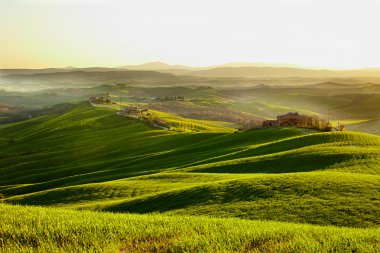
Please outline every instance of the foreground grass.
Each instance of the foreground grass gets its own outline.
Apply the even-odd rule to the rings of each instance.
[[[380,229],[361,229],[329,227],[262,221],[249,221],[230,218],[226,219],[202,217],[172,216],[153,214],[144,215],[103,213],[87,211],[76,211],[53,208],[13,206],[0,203],[0,252],[7,252],[227,252],[372,252],[376,252],[380,243]]]
[[[307,223],[322,225],[332,225],[356,227],[372,227],[380,225],[380,176],[365,174],[338,172],[319,171],[304,173],[261,174],[242,174],[167,172],[100,183],[86,184],[51,189],[28,194],[12,196],[5,199],[6,203],[33,205],[42,205],[57,206],[66,208],[103,210],[115,212],[144,213],[158,212],[167,214],[196,215],[207,215],[217,217],[235,217],[254,220],[258,219]],[[18,188],[11,188],[2,191],[12,192]]]

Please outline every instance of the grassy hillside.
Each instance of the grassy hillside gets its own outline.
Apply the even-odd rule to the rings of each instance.
[[[105,206],[97,206],[104,210],[122,212],[126,211],[136,213],[162,212],[172,214],[210,215],[221,217],[237,217],[247,219],[257,219],[298,222],[325,225],[340,225],[356,227],[366,227],[380,225],[379,204],[378,192],[380,191],[380,178],[366,175],[354,175],[347,173],[307,173],[309,174],[271,175],[264,175],[248,176],[235,178],[226,176],[223,180],[216,182],[190,185],[172,190],[168,190],[153,194],[148,194],[120,202],[111,202]],[[170,174],[167,178],[173,178],[178,175]]]
[[[147,252],[376,252],[380,241],[380,229],[359,229],[315,226],[263,221],[248,221],[237,219],[223,219],[200,217],[153,215],[114,214],[83,211],[72,211],[53,208],[23,207],[0,204],[0,232],[1,236],[0,245],[0,251],[5,252]]]
[[[348,79],[314,83],[310,85],[280,85],[270,86],[267,79],[262,79],[261,85],[255,85],[259,80],[246,79],[244,85],[241,80],[223,79],[210,79],[206,82],[193,80],[181,81],[172,79],[169,83],[158,78],[150,80],[135,79],[131,80],[102,82],[97,84],[92,82],[73,85],[73,83],[40,83],[43,87],[34,89],[44,89],[36,92],[20,92],[12,91],[14,83],[4,86],[5,91],[0,91],[0,101],[15,107],[17,111],[7,112],[0,112],[0,123],[15,122],[36,115],[35,110],[43,112],[49,107],[59,103],[75,103],[86,100],[92,96],[107,96],[115,101],[132,104],[140,104],[147,108],[181,117],[202,120],[209,120],[235,123],[234,127],[242,129],[248,129],[261,124],[264,118],[271,119],[291,111],[309,115],[317,115],[322,118],[337,121],[366,121],[379,117],[380,85],[368,82],[362,82]],[[377,133],[379,128],[376,124],[372,124],[367,127],[359,127],[358,130],[370,133]],[[184,101],[174,101],[170,99],[179,96],[184,97]],[[198,123],[195,122],[193,129],[200,129]],[[182,124],[176,124],[172,127],[177,127]],[[88,72],[92,73],[103,73],[101,72]],[[236,83],[236,87],[230,84]],[[205,121],[202,125],[208,125]],[[184,86],[188,82],[189,86]],[[70,72],[62,72],[66,74]]]
[[[234,132],[238,125],[236,124],[227,122],[210,120],[203,120],[184,118],[176,115],[154,110],[150,110],[150,113],[156,117],[160,118],[162,122],[168,129],[177,131],[186,132],[225,132],[223,133],[230,132]]]
[[[59,206],[64,208],[101,210],[140,213],[160,212],[170,214],[215,216],[222,217],[238,217],[251,220],[258,219],[357,227],[371,227],[380,225],[380,200],[377,194],[380,190],[380,136],[354,132],[319,133],[311,130],[292,128],[273,128],[233,133],[222,131],[177,132],[153,129],[141,121],[117,115],[113,109],[95,107],[82,103],[63,115],[44,116],[5,126],[0,129],[0,193],[5,194],[5,202],[17,204]]]

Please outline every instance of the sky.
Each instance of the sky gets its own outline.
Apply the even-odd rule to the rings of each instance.
[[[159,0],[0,0],[0,68],[37,68],[74,66],[79,67],[101,66],[112,67],[156,61],[193,66],[207,66],[232,62],[257,62],[294,64],[311,67],[346,68],[380,67],[380,0]]]

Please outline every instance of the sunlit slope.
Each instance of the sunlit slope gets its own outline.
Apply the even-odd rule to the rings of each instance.
[[[320,133],[305,135],[298,137],[293,137],[258,145],[248,146],[238,152],[209,160],[209,163],[190,167],[188,170],[202,172],[227,173],[278,173],[301,172],[330,169],[351,172],[356,172],[372,174],[380,174],[380,138],[369,134],[350,132],[337,132],[333,133]]]
[[[150,113],[158,117],[164,122],[168,129],[177,131],[186,132],[220,132],[225,133],[230,132],[234,132],[236,127],[238,127],[238,124],[231,123],[220,121],[203,120],[186,118],[175,115],[154,110],[150,110]]]
[[[127,165],[135,164],[139,165],[141,160],[154,161],[153,157],[161,155],[204,140],[221,135],[212,133],[183,133],[177,134],[173,132],[153,129],[142,122],[116,115],[114,111],[101,108],[95,108],[84,104],[59,117],[45,119],[34,125],[28,121],[7,127],[1,130],[2,137],[1,172],[0,181],[6,180],[15,183],[35,183],[87,173],[99,173],[112,170],[115,174],[119,168],[123,169],[119,173],[126,174],[146,171],[159,168],[148,167],[128,170]],[[161,167],[167,167],[162,163]]]
[[[139,213],[160,212],[174,214],[209,215],[223,217],[237,217],[251,219],[260,219],[365,227],[379,225],[380,201],[378,194],[380,190],[380,136],[353,132],[322,133],[309,130],[292,128],[273,128],[234,133],[208,132],[179,132],[154,129],[140,121],[117,115],[114,110],[93,107],[86,104],[81,104],[64,115],[38,118],[1,128],[0,181],[0,193],[4,194],[8,203],[59,206],[63,207]]]
[[[287,106],[279,104],[270,104],[253,100],[254,101],[250,100],[249,102],[236,102],[232,103],[233,107],[241,111],[245,112],[265,118],[270,119],[275,119],[278,115],[282,115],[292,111],[297,112],[308,115],[316,115],[320,114],[314,111],[306,110],[305,107],[298,105]]]
[[[153,129],[142,122],[132,119],[116,115],[114,111],[102,108],[96,108],[83,104],[64,115],[52,118],[34,119],[3,128],[0,133],[2,137],[0,160],[1,171],[0,180],[1,185],[28,184],[44,183],[49,184],[47,188],[57,185],[70,185],[87,182],[105,181],[140,174],[151,173],[171,168],[186,167],[212,157],[223,155],[239,150],[247,144],[273,141],[278,138],[299,135],[303,133],[295,129],[273,130],[265,130],[261,132],[248,132],[235,134],[217,133],[182,133]],[[27,187],[44,187],[39,185],[26,186]],[[39,120],[38,124],[33,123]]]
[[[8,198],[7,202],[38,205],[42,203],[45,205],[61,205],[71,207],[87,207],[92,208],[98,205],[108,205],[129,199],[130,200],[141,196],[179,189],[199,186],[208,183],[244,177],[241,175],[237,175],[194,173],[156,173],[150,175],[142,176],[138,176],[122,179],[98,183],[91,183],[72,186],[60,187],[22,195],[18,195]]]
[[[328,224],[344,226],[363,227],[380,225],[380,176],[331,172],[306,173],[271,175],[259,174],[236,178],[226,175],[224,180],[179,188],[129,199],[123,201],[103,202],[104,206],[98,203],[98,208],[107,211],[141,213],[160,212],[172,214],[209,215],[221,217],[237,217],[247,219],[259,219],[298,222],[326,225]]]

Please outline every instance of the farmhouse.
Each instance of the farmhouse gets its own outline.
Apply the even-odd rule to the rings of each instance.
[[[263,126],[266,127],[274,126],[278,126],[278,121],[276,120],[266,120],[263,122]]]
[[[277,116],[277,120],[267,120],[263,122],[263,126],[265,127],[276,126],[295,126],[308,127],[312,127],[316,125],[316,120],[318,120],[314,117],[299,114],[298,112],[294,112],[294,113],[291,112],[286,114]]]

